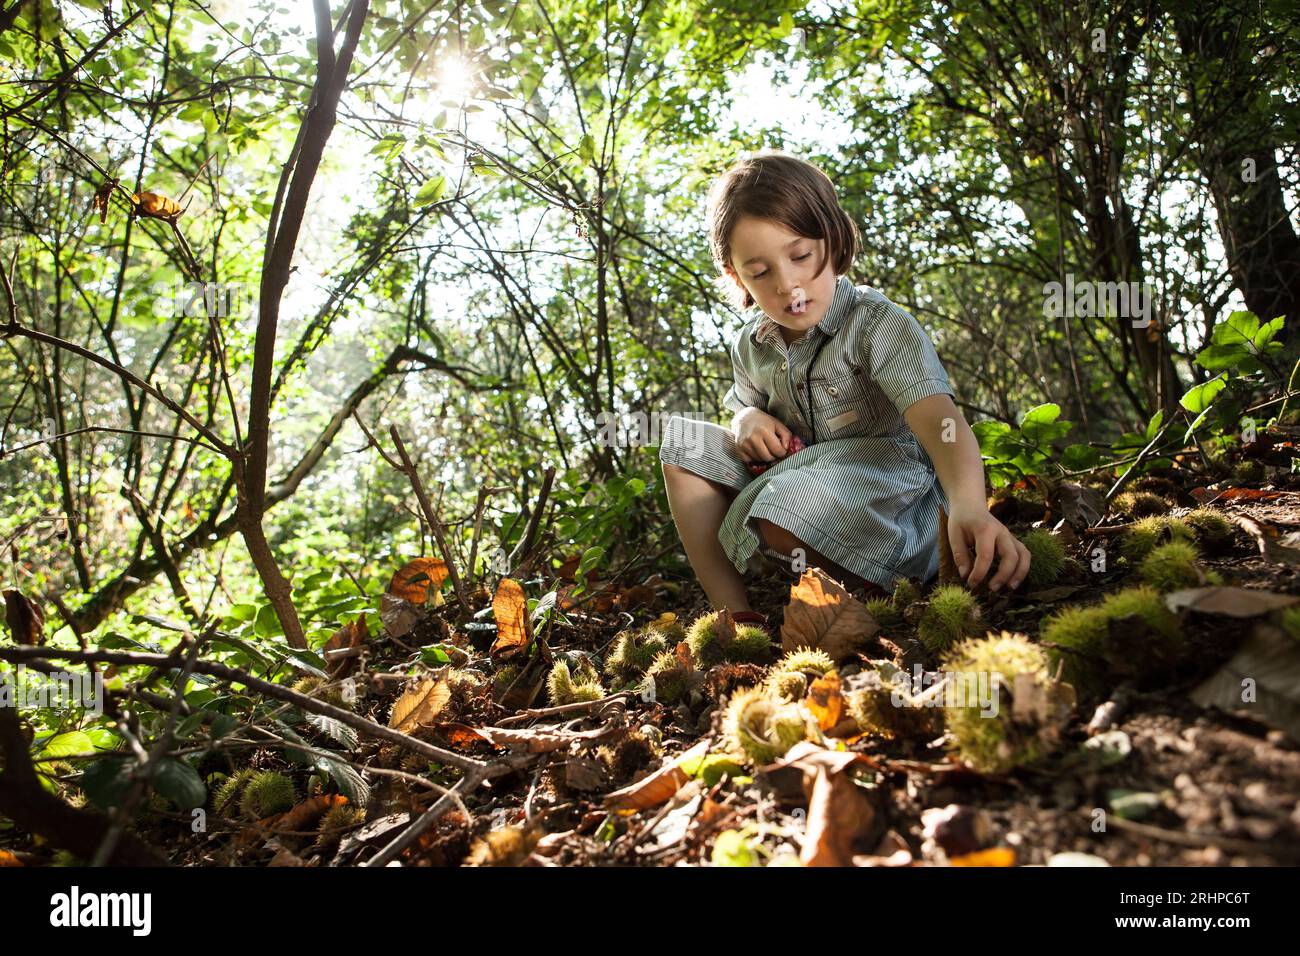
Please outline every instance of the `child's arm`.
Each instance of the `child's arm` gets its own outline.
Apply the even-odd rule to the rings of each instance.
[[[1018,587],[1029,571],[1030,557],[1028,550],[987,509],[982,458],[978,442],[961,413],[948,394],[933,394],[908,406],[904,412],[904,418],[930,456],[949,503],[947,530],[957,568],[969,587],[976,587],[989,571],[995,554],[999,559],[997,572],[989,582],[989,590],[995,592],[1009,582],[1011,589]],[[975,559],[972,567],[969,548],[974,545]]]

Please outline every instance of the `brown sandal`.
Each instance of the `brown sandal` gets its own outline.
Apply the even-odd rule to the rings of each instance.
[[[758,612],[752,611],[742,611],[740,612],[732,612],[731,616],[734,622],[738,624],[750,624],[758,627],[768,634],[769,638],[773,638],[774,636],[770,628],[767,617]]]

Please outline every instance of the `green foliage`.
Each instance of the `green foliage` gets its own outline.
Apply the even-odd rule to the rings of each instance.
[[[1061,408],[1053,402],[1034,407],[1025,415],[1017,429],[1004,422],[990,421],[977,422],[972,427],[980,445],[990,483],[995,487],[1006,485],[1027,476],[1043,474],[1045,466],[1056,458],[1053,449],[1054,442],[1069,433],[1073,423],[1059,419]],[[1075,451],[1070,457],[1068,465],[1078,465],[1084,453]]]
[[[1216,433],[1235,433],[1253,387],[1252,378],[1262,371],[1274,369],[1269,358],[1281,352],[1283,343],[1277,338],[1284,325],[1283,316],[1264,323],[1250,311],[1237,311],[1215,325],[1209,345],[1196,355],[1197,364],[1218,375],[1189,389],[1180,400],[1182,407],[1196,416],[1183,437],[1184,442],[1190,440],[1193,433],[1205,423]]]

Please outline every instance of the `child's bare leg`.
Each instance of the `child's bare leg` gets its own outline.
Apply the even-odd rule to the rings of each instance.
[[[802,549],[805,563],[809,567],[821,567],[850,589],[866,588],[868,592],[880,591],[883,595],[883,589],[846,570],[803,542],[792,532],[766,519],[758,518],[756,522],[761,538],[768,547],[787,555],[794,555],[796,547]]]
[[[718,539],[718,533],[734,495],[734,491],[679,466],[664,462],[662,467],[668,501],[689,561],[703,590],[715,609],[727,608],[734,612],[750,610],[743,579],[725,553]]]

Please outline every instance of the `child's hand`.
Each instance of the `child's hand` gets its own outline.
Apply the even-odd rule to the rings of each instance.
[[[994,557],[998,557],[998,570],[989,583],[989,590],[994,593],[1009,582],[1011,589],[1017,588],[1028,574],[1031,559],[1027,548],[980,503],[966,507],[956,505],[948,517],[947,530],[955,564],[969,588],[974,589],[985,577],[992,565]],[[973,545],[975,557],[972,567],[970,550]]]
[[[741,457],[748,461],[769,462],[785,457],[792,433],[780,420],[755,407],[750,407],[742,411],[735,419],[736,446]]]

